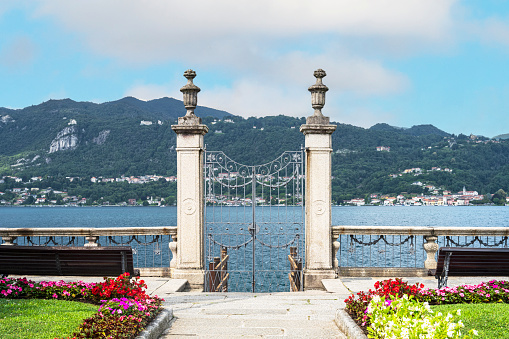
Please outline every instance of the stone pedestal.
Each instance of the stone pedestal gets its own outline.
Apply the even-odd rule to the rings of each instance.
[[[187,279],[192,289],[203,289],[204,283],[204,213],[203,192],[204,188],[203,177],[203,157],[204,151],[203,136],[209,131],[206,125],[197,124],[181,125],[180,117],[179,124],[171,127],[177,134],[177,239],[176,258],[171,262],[176,265],[171,270],[172,278],[181,279]]]
[[[197,105],[197,94],[201,90],[192,82],[196,75],[194,71],[190,69],[183,73],[188,82],[180,89],[183,94],[183,102],[187,112],[185,116],[178,118],[178,125],[171,125],[177,136],[177,238],[176,244],[170,246],[175,257],[172,259],[170,271],[171,277],[177,279],[187,279],[191,289],[203,291],[205,278],[204,263],[204,203],[203,199],[204,189],[203,167],[204,147],[204,136],[208,131],[208,126],[201,124],[201,119],[193,113]]]
[[[307,124],[301,126],[300,130],[305,136],[306,160],[305,222],[306,246],[304,278],[304,289],[323,289],[321,279],[335,279],[335,273],[333,266],[333,255],[331,229],[331,160],[332,144],[331,135],[336,129],[336,125],[322,124]]]

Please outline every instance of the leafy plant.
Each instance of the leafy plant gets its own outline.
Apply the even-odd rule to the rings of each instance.
[[[374,286],[375,290],[370,289],[366,292],[362,291],[358,292],[356,297],[351,296],[345,300],[346,305],[346,309],[353,319],[363,326],[365,326],[369,323],[369,319],[365,311],[374,296],[380,296],[389,299],[403,296],[404,295],[410,295],[414,296],[419,294],[420,290],[425,286],[422,284],[417,284],[411,285],[399,278],[394,279],[390,279],[382,281],[377,281]]]
[[[367,313],[370,318],[370,325],[368,326],[369,338],[391,339],[410,338],[470,338],[474,335],[477,335],[477,331],[471,330],[467,336],[461,336],[461,330],[464,326],[459,317],[461,313],[458,309],[454,315],[448,312],[445,316],[440,312],[434,313],[428,303],[420,303],[411,296],[404,294],[403,297],[394,297],[391,299],[387,299],[383,296],[374,296],[371,300],[367,309]]]

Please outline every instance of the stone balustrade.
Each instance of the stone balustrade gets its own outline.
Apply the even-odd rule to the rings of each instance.
[[[133,254],[135,261],[135,266],[140,269],[141,274],[145,276],[170,276],[170,267],[174,267],[177,254],[177,226],[162,226],[160,227],[122,227],[98,228],[0,228],[1,246],[29,245],[80,246],[87,247],[125,245],[133,246]]]
[[[509,228],[503,227],[439,227],[375,226],[332,226],[331,232],[334,269],[341,276],[423,276],[428,275],[428,270],[437,268],[436,255],[440,246],[464,247],[468,246],[485,247],[508,247]],[[351,259],[348,265],[342,265],[341,260],[337,258],[348,255]],[[415,265],[411,268],[408,261],[415,261]],[[371,261],[376,261],[379,265],[370,265]],[[348,244],[341,244],[341,240],[350,242]],[[399,247],[399,251],[394,249]]]

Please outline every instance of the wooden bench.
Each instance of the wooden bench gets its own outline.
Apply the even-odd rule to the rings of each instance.
[[[132,275],[139,275],[139,271],[135,272],[133,265],[133,261],[132,248],[123,246],[113,247],[73,247],[51,246],[0,246],[0,273],[4,276],[11,274],[23,275],[66,276],[117,276],[128,271]]]
[[[509,276],[509,248],[471,248],[441,247],[439,251],[436,270],[431,270],[430,275],[434,275],[438,280],[438,289],[447,286],[448,276]]]

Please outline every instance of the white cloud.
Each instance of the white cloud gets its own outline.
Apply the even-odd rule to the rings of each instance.
[[[214,86],[202,87],[199,71],[195,83],[203,89],[199,94],[198,104],[225,110],[231,113],[247,117],[283,114],[293,116],[302,116],[311,114],[310,94],[307,89],[317,80],[313,77],[313,71],[318,68],[323,67],[328,75],[323,82],[330,88],[329,95],[333,97],[343,92],[362,98],[366,95],[381,95],[401,92],[408,87],[408,81],[406,77],[396,72],[386,70],[376,62],[343,57],[340,62],[326,57],[321,57],[308,59],[299,55],[289,55],[277,61],[265,64],[266,67],[256,69],[256,72],[251,72],[236,80],[229,86]],[[165,84],[135,84],[128,89],[125,94],[144,100],[149,100],[166,96],[173,96],[180,99],[183,95],[178,91],[185,83],[185,79],[177,78],[174,82]],[[334,111],[343,111],[340,107],[336,107]],[[310,65],[318,65],[311,69]]]
[[[509,47],[509,19],[504,20],[495,17],[491,17],[486,19],[482,21],[478,21],[468,26],[469,31],[475,36],[478,36],[481,40],[481,41]]]
[[[283,114],[297,116],[309,115],[312,111],[307,88],[314,83],[313,71],[318,68],[326,69],[328,75],[324,80],[332,96],[345,93],[360,97],[398,94],[411,86],[409,78],[385,65],[378,55],[388,49],[397,54],[414,50],[415,46],[444,43],[453,24],[450,13],[457,0],[324,0],[306,1],[284,0],[262,0],[254,1],[232,0],[201,1],[151,0],[142,1],[126,0],[99,1],[42,0],[34,3],[34,17],[54,18],[66,30],[77,34],[95,54],[111,58],[115,64],[145,66],[170,63],[189,65],[199,72],[195,82],[202,88],[198,104],[223,109],[242,116]],[[147,100],[167,96],[182,97],[178,89],[186,82],[181,78],[174,83],[154,84],[142,82],[132,84],[124,94]],[[200,85],[200,75],[212,74],[222,74],[221,86],[206,88]],[[339,107],[329,107],[336,112],[345,111]],[[368,116],[368,110],[355,116]]]
[[[13,9],[22,7],[26,7],[26,1],[24,0],[2,0],[0,3],[0,17],[5,13]]]
[[[33,62],[38,49],[34,42],[30,38],[26,36],[18,36],[5,46],[0,49],[0,64],[4,65],[10,69],[21,70],[25,67],[30,65]]]
[[[284,42],[280,39],[307,39],[311,42],[316,35],[325,33],[334,36],[393,38],[412,40],[440,40],[450,25],[450,10],[455,0],[324,0],[306,1],[284,0],[275,1],[271,0],[246,1],[232,0],[201,1],[197,0],[179,1],[154,0],[141,2],[124,0],[110,1],[91,0],[84,2],[61,0],[47,0],[40,3],[36,14],[53,16],[71,30],[80,33],[92,48],[98,53],[129,62],[150,62],[164,60],[168,58],[207,63],[223,60],[227,62],[248,55],[257,55],[273,42]]]

